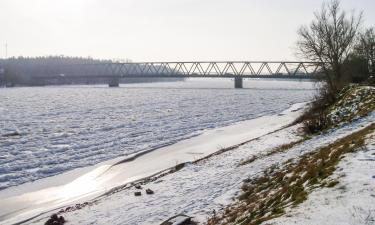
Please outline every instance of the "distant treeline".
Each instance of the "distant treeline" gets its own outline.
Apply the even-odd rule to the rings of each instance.
[[[105,83],[105,80],[97,79],[66,79],[50,80],[42,82],[38,78],[38,76],[56,76],[56,71],[60,71],[61,74],[65,73],[74,74],[87,74],[89,71],[87,65],[92,64],[103,64],[102,68],[97,66],[96,69],[104,71],[104,65],[107,63],[114,63],[119,61],[95,59],[88,57],[47,56],[43,57],[14,57],[6,59],[0,59],[0,86],[6,85],[11,86],[15,85],[26,86],[47,85],[52,84],[56,85],[63,84],[94,84]],[[124,83],[150,82],[165,81],[171,81],[182,80],[182,78],[133,78],[131,79],[122,79],[121,82]]]

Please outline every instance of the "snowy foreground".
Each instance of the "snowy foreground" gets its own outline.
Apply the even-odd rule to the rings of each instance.
[[[236,148],[194,163],[190,163],[180,170],[152,181],[143,186],[142,196],[135,196],[134,192],[139,191],[132,186],[116,193],[101,198],[96,202],[81,209],[62,214],[69,224],[158,224],[172,216],[182,213],[194,217],[195,221],[204,222],[209,216],[233,202],[240,193],[240,188],[244,179],[257,176],[272,165],[284,163],[289,159],[297,158],[303,154],[308,153],[364,128],[375,121],[375,112],[350,124],[339,127],[323,135],[316,136],[293,147],[289,151],[266,155],[275,147],[301,139],[298,133],[298,125],[279,130],[248,142]],[[349,224],[363,223],[368,216],[373,218],[375,208],[371,203],[374,199],[374,138],[367,143],[367,149],[347,156],[339,165],[340,169],[336,174],[340,179],[340,184],[337,188],[316,190],[308,199],[297,208],[296,213],[291,213],[292,217],[282,217],[272,222],[276,224],[342,224],[342,220]],[[240,163],[254,155],[258,156],[258,160],[241,166]],[[147,196],[143,190],[147,188],[154,190],[155,194]],[[38,218],[32,222],[39,224],[44,222],[47,218]],[[345,185],[345,190],[339,187]]]
[[[267,222],[266,224],[280,225],[299,224],[314,225],[312,224],[327,225],[338,224],[343,225],[366,224],[364,225],[375,224],[375,208],[374,204],[375,196],[375,133],[371,134],[364,148],[354,153],[348,153],[344,159],[340,162],[334,175],[333,175],[340,183],[334,187],[328,188],[317,189],[310,194],[307,201],[304,202],[296,208],[291,210],[285,215],[279,218]]]
[[[181,163],[193,162],[199,159],[204,158],[222,149],[228,148],[265,135],[280,129],[292,123],[301,112],[305,103],[300,103],[294,105],[290,108],[276,115],[265,116],[220,128],[209,130],[200,135],[154,151],[132,157],[122,157],[111,160],[95,166],[77,170],[56,176],[38,180],[34,182],[10,188],[0,192],[0,197],[2,204],[0,204],[0,224],[16,223],[27,220],[37,215],[67,206],[87,201],[106,193],[112,189],[145,178],[149,177],[172,168]]]

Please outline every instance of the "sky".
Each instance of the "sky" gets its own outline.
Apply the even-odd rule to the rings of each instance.
[[[296,31],[301,25],[310,23],[313,18],[313,12],[319,10],[324,0],[0,0],[0,57],[5,58],[5,44],[8,44],[8,56],[38,56],[55,55],[78,56],[106,59],[129,59],[133,61],[184,61],[225,60],[295,60],[295,43],[297,39]],[[342,8],[349,11],[354,9],[358,12],[363,9],[364,15],[364,26],[375,26],[375,0],[341,0]]]

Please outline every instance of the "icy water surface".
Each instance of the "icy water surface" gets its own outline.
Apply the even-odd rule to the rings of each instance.
[[[228,125],[232,123],[282,111],[295,103],[309,100],[314,92],[314,86],[311,82],[249,80],[244,82],[244,89],[233,89],[233,81],[213,79],[193,79],[185,82],[137,84],[128,84],[118,88],[109,88],[105,86],[81,86],[39,87],[0,89],[0,189],[58,174],[76,168],[95,164],[113,158],[164,146],[198,134],[207,129]]]

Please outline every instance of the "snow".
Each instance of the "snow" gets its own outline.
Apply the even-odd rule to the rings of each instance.
[[[192,162],[216,152],[223,148],[234,146],[252,139],[256,138],[279,129],[289,124],[295,120],[302,111],[306,103],[298,103],[277,115],[260,117],[255,119],[238,123],[225,127],[209,130],[201,135],[180,142],[145,154],[132,157],[119,158],[100,164],[80,175],[73,178],[61,178],[64,175],[48,178],[49,182],[44,182],[46,179],[4,190],[0,194],[3,204],[0,208],[0,219],[6,220],[7,219],[19,221],[40,213],[66,205],[84,201],[98,196],[115,187],[147,177],[174,167],[179,163]],[[67,180],[61,185],[57,185],[60,180]]]
[[[0,89],[0,190],[9,187],[64,173],[71,170],[98,164],[107,160],[156,149],[201,134],[206,130],[229,125],[234,123],[280,112],[295,103],[309,100],[314,91],[312,83],[289,81],[267,81],[253,80],[245,81],[244,85],[250,89],[237,90],[233,89],[233,81],[204,79],[185,82],[146,84],[129,84],[117,89],[97,86],[74,87],[41,87]]]
[[[286,215],[267,222],[265,224],[281,225],[298,224],[304,224],[308,225],[316,224],[325,225],[338,224],[342,225],[365,224],[375,224],[375,207],[374,203],[375,199],[375,133],[372,133],[372,137],[367,140],[365,147],[360,149],[356,152],[346,154],[345,158],[341,160],[332,178],[340,181],[337,185],[331,188],[324,188],[316,189],[309,195],[307,200],[297,207],[289,211]]]
[[[283,163],[290,159],[297,159],[299,156],[316,150],[365,127],[375,120],[375,112],[368,116],[334,129],[327,133],[316,136],[291,148],[285,152],[280,152],[267,156],[267,152],[280,145],[300,139],[298,135],[298,125],[274,132],[251,141],[233,150],[227,151],[196,163],[191,163],[178,171],[160,178],[145,185],[144,188],[150,188],[155,191],[155,195],[143,195],[139,197],[134,196],[135,189],[131,188],[101,198],[94,204],[79,210],[62,214],[72,224],[158,224],[170,217],[182,213],[193,217],[202,223],[209,216],[228,205],[239,194],[243,179],[256,176],[273,165]],[[241,161],[254,155],[263,156],[251,163],[239,166]],[[373,192],[373,182],[367,175],[368,187],[362,185],[362,191],[367,189],[367,193]],[[46,219],[38,217],[33,223],[40,224]],[[354,178],[349,176],[347,184],[354,183]],[[367,196],[371,201],[373,197]],[[345,172],[349,173],[350,168]],[[308,209],[304,208],[304,212]],[[355,212],[359,215],[363,214]]]

